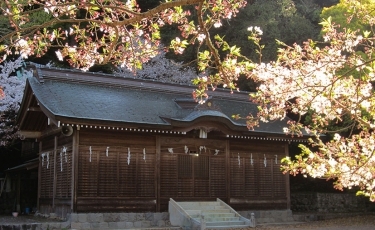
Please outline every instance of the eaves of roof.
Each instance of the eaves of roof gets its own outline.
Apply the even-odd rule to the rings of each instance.
[[[52,120],[57,123],[92,125],[104,125],[120,127],[158,127],[164,129],[173,129],[174,125],[186,126],[200,120],[204,122],[215,121],[223,124],[229,129],[246,131],[246,120],[235,120],[231,115],[238,114],[245,118],[249,113],[255,115],[257,111],[256,104],[249,102],[248,93],[233,92],[226,90],[209,91],[209,101],[202,105],[196,103],[196,107],[180,107],[179,102],[191,102],[193,86],[168,84],[149,81],[118,77],[111,75],[57,69],[39,68],[35,70],[35,76],[28,78],[28,84],[36,98],[42,111]],[[282,128],[286,126],[286,121],[277,121],[270,123],[264,123],[250,132],[284,135]]]

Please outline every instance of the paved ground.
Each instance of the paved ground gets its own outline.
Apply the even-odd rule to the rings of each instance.
[[[269,230],[277,229],[280,230],[299,230],[304,229],[308,230],[312,229],[317,230],[375,230],[375,213],[370,214],[365,214],[357,216],[341,218],[319,221],[313,221],[304,223],[280,225],[281,224],[273,225],[269,225],[257,226],[256,229]]]

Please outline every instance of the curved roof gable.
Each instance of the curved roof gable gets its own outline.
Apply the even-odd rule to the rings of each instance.
[[[230,130],[247,131],[245,120],[236,120],[232,118],[232,114],[239,114],[245,118],[249,113],[256,115],[257,105],[248,101],[248,93],[235,92],[231,94],[228,90],[217,90],[208,92],[210,98],[205,104],[201,105],[192,101],[192,93],[195,87],[161,83],[149,81],[117,77],[111,75],[58,69],[38,68],[35,76],[28,79],[28,84],[40,107],[52,122],[59,126],[61,123],[70,124],[86,124],[120,127],[143,127],[172,129],[178,126],[186,127],[198,121],[222,123]],[[286,124],[285,120],[271,123],[266,123],[255,129],[254,132],[283,134],[282,129]],[[23,112],[28,112],[24,108]]]

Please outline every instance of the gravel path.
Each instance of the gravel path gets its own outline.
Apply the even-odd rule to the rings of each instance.
[[[255,229],[274,230],[272,229],[285,230],[299,230],[304,229],[327,230],[375,230],[375,214],[374,213],[370,214],[366,214],[359,216],[340,218],[328,220],[319,221],[315,221],[303,223],[296,224],[278,225],[269,225],[259,226]]]
[[[277,224],[261,225],[256,227],[255,229],[264,230],[314,230],[375,230],[375,212],[370,214],[364,214],[356,216],[350,217],[337,218],[328,220],[305,222],[307,223],[289,224]],[[10,224],[31,223],[40,222],[38,223],[51,222],[60,222],[57,220],[53,220],[40,217],[32,216],[20,216],[16,218],[10,216],[6,216],[0,215],[0,224]],[[249,228],[245,230],[252,230],[255,228]]]

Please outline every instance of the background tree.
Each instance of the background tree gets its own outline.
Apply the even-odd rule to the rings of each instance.
[[[12,142],[16,140],[18,136],[17,131],[17,127],[15,123],[16,116],[22,99],[25,85],[25,79],[29,72],[25,71],[21,68],[24,64],[22,59],[20,57],[13,61],[7,61],[0,65],[0,84],[2,87],[3,97],[0,101],[0,146],[8,145]]]
[[[371,9],[374,9],[375,1],[373,0],[364,0],[360,2],[356,1],[357,4],[350,6],[344,1],[342,1],[335,5],[328,7],[323,8],[321,15],[321,18],[324,19],[331,17],[332,22],[336,23],[336,24],[340,25],[340,28],[336,28],[341,31],[344,29],[359,30],[361,31],[370,30],[373,23],[368,21],[364,18],[373,18],[375,15],[375,11]],[[369,14],[364,16],[361,10],[362,8],[370,9],[365,11]]]
[[[260,110],[257,119],[249,118],[249,127],[257,125],[258,120],[271,120],[284,118],[287,111],[291,111],[300,116],[312,111],[311,122],[309,126],[303,127],[302,122],[290,122],[290,126],[283,131],[292,135],[301,135],[303,130],[314,135],[310,142],[311,146],[299,145],[303,152],[293,160],[288,158],[284,160],[284,170],[294,175],[300,173],[316,178],[334,179],[336,189],[353,188],[359,189],[359,193],[370,197],[374,201],[375,179],[374,181],[375,170],[374,120],[375,111],[373,83],[375,75],[374,36],[371,31],[351,30],[341,29],[329,19],[322,22],[323,30],[323,39],[322,43],[310,41],[305,42],[302,46],[298,45],[288,46],[284,44],[284,48],[279,50],[279,56],[278,61],[255,66],[252,77],[262,82],[257,93],[253,97],[256,102],[260,104]],[[364,7],[360,1],[341,1],[345,6],[349,20],[356,18],[365,24],[372,26],[375,18],[371,16],[372,7]],[[321,134],[326,132],[331,122],[344,122],[351,119],[351,125],[358,132],[350,132],[346,138],[335,132],[332,140],[326,143],[321,140]],[[288,102],[284,99],[295,99]],[[361,50],[361,56],[357,52]]]
[[[294,43],[301,43],[308,39],[316,39],[321,27],[316,23],[319,19],[320,7],[312,3],[303,7],[291,0],[281,0],[277,1],[271,0],[264,0],[262,1],[256,1],[252,4],[247,5],[236,18],[223,22],[224,26],[220,30],[221,34],[225,35],[225,39],[232,44],[235,44],[242,48],[242,54],[250,58],[257,63],[260,57],[255,51],[256,48],[254,44],[250,44],[246,39],[249,33],[247,29],[250,25],[260,27],[263,31],[261,43],[264,47],[262,51],[262,62],[268,62],[272,60],[276,60],[278,47],[275,40],[278,39],[290,45]]]
[[[138,70],[135,75],[128,69],[124,68],[118,68],[114,73],[120,76],[127,76],[132,75],[136,78],[142,79],[155,80],[160,82],[180,84],[191,84],[192,80],[198,76],[194,68],[183,64],[182,62],[176,62],[170,59],[166,58],[166,52],[161,48],[159,54],[146,63],[144,63],[142,69]]]

